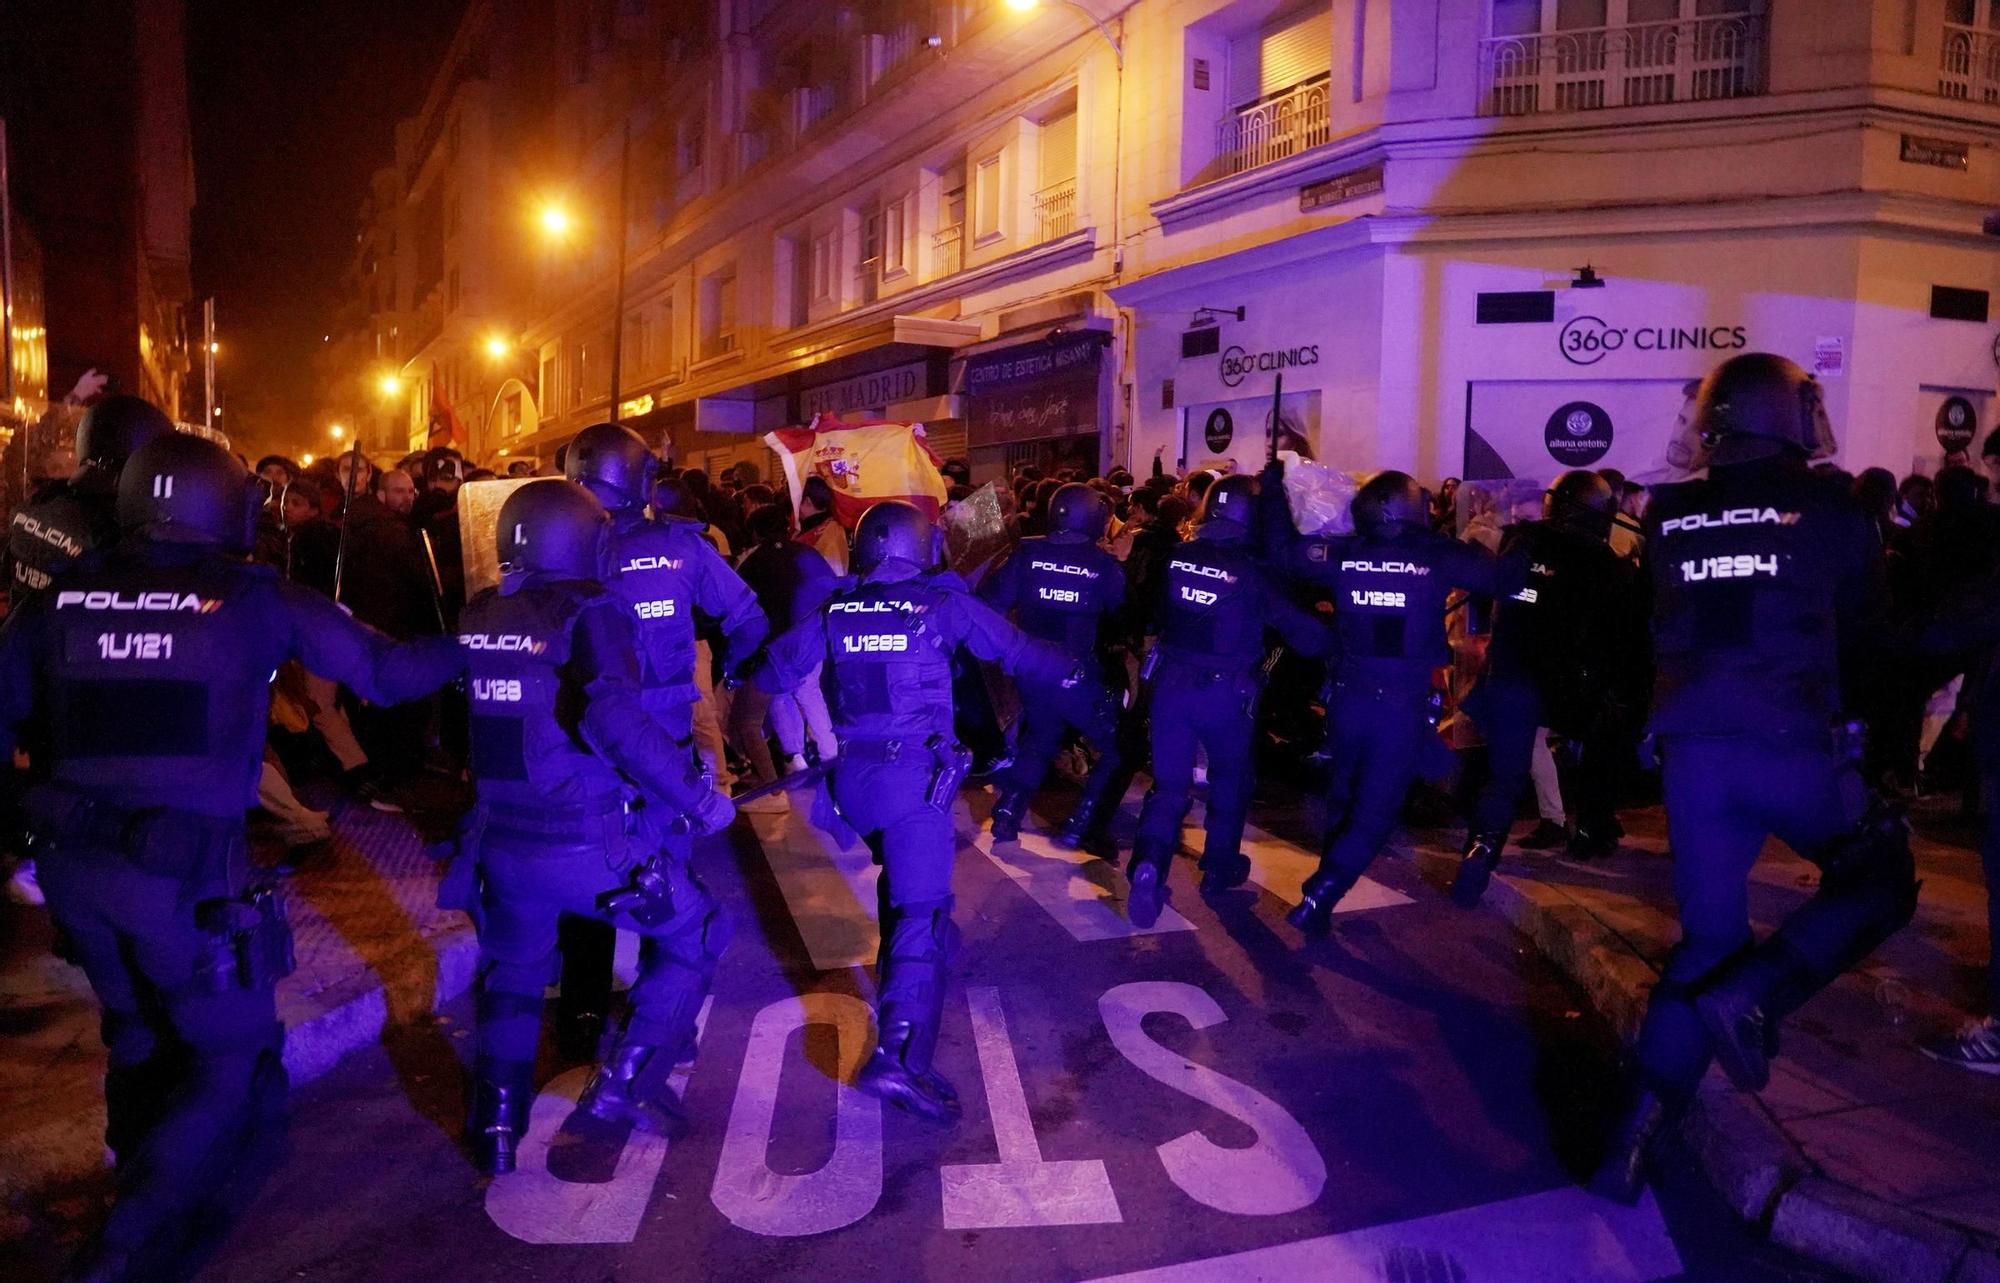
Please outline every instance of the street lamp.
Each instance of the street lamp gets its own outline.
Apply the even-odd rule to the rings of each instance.
[[[567,239],[574,229],[575,223],[571,214],[561,205],[550,203],[542,206],[536,219],[543,233],[552,240]]]
[[[1118,66],[1122,73],[1122,43],[1112,33],[1103,20],[1094,11],[1079,0],[1061,0],[1087,17],[1111,47]],[[1024,14],[1031,13],[1040,6],[1041,0],[1005,0],[1006,7],[1015,12]]]
[[[329,430],[331,437],[337,442],[343,440],[345,435],[345,430],[343,425],[337,424],[332,424]]]
[[[490,359],[496,362],[504,360],[511,350],[511,344],[502,336],[496,333],[488,336],[485,341],[484,345],[486,353]]]
[[[393,398],[401,394],[403,387],[401,378],[393,373],[388,373],[381,376],[378,386],[380,391],[385,398]]]
[[[302,465],[309,466],[314,462],[315,456],[312,452],[307,452],[302,455]]]

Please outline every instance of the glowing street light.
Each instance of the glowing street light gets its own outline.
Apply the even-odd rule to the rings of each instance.
[[[558,204],[545,204],[538,213],[538,221],[541,229],[546,236],[553,240],[566,239],[574,229],[576,223],[568,210]]]
[[[392,372],[381,376],[378,386],[383,396],[389,398],[393,398],[401,394],[403,387],[401,378]]]
[[[342,440],[345,435],[345,429],[343,425],[337,424],[332,424],[329,430],[331,437],[337,442]]]
[[[307,452],[302,455],[302,464],[308,466],[314,462],[314,454]]]
[[[1031,11],[1037,7],[1039,0],[1006,0],[1007,7],[1016,12],[1026,13]]]
[[[485,350],[489,358],[495,361],[505,359],[512,347],[504,337],[496,333],[488,336],[484,344]]]
[[[219,342],[215,342],[211,341],[208,346],[208,349],[211,354],[219,353]]]

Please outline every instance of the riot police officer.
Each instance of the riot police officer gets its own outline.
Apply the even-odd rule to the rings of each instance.
[[[459,641],[468,666],[472,759],[479,801],[462,832],[452,899],[473,899],[481,952],[472,1144],[480,1168],[493,1175],[511,1171],[526,1125],[544,993],[558,955],[558,921],[564,913],[615,923],[647,937],[627,1025],[580,1098],[580,1108],[595,1116],[670,1135],[685,1125],[679,1101],[666,1079],[676,1062],[692,1054],[697,1016],[728,935],[726,917],[672,846],[657,839],[669,827],[708,833],[728,825],[734,807],[694,767],[692,757],[645,708],[635,623],[625,603],[601,582],[610,564],[611,519],[589,491],[566,480],[532,480],[507,497],[498,517],[502,584],[477,596],[463,611]],[[476,870],[479,890],[470,898],[463,881]]]
[[[192,1212],[281,1121],[286,1084],[272,987],[291,967],[289,928],[273,893],[252,888],[243,817],[256,802],[272,671],[289,658],[382,704],[419,697],[443,684],[459,666],[447,639],[399,645],[355,622],[327,599],[246,561],[262,496],[257,481],[217,444],[167,431],[134,451],[118,484],[115,511],[125,541],[75,562],[52,587],[13,612],[0,635],[0,762],[12,754],[22,722],[34,715],[50,729],[23,804],[52,918],[103,1006],[108,1144],[116,1156],[122,1191],[99,1240],[73,1268],[78,1278],[161,1277]]]
[[[1109,500],[1086,484],[1068,483],[1055,493],[1048,512],[1048,535],[1028,538],[981,584],[980,597],[1002,612],[1012,611],[1023,632],[1052,644],[1100,676],[1108,692],[1120,669],[1111,649],[1124,604],[1125,582],[1122,565],[1099,545],[1111,517]],[[1120,706],[1109,698],[1074,721],[1061,709],[1032,701],[1022,711],[1012,763],[998,778],[999,792],[990,817],[994,842],[1015,841],[1028,804],[1071,730],[1083,734],[1100,755],[1084,784],[1082,798],[1061,831],[1061,841],[1074,847],[1105,826],[1119,799],[1108,794],[1127,774],[1121,771]]]
[[[1288,548],[1285,565],[1294,575],[1331,593],[1340,645],[1329,708],[1329,770],[1324,843],[1319,867],[1306,881],[1289,921],[1308,935],[1326,935],[1338,901],[1356,884],[1393,830],[1409,788],[1421,771],[1427,736],[1433,738],[1430,714],[1433,671],[1451,660],[1446,635],[1446,603],[1455,590],[1492,594],[1500,583],[1497,564],[1484,550],[1432,531],[1426,494],[1410,475],[1394,470],[1378,473],[1361,487],[1351,504],[1355,533],[1298,540]]]
[[[1576,802],[1576,821],[1568,851],[1579,859],[1612,855],[1621,831],[1614,813],[1621,766],[1631,749],[1627,726],[1639,699],[1631,688],[1645,649],[1636,567],[1613,552],[1608,541],[1616,505],[1610,485],[1595,472],[1571,471],[1558,478],[1544,496],[1544,519],[1510,526],[1501,544],[1501,556],[1521,562],[1527,582],[1500,598],[1495,610],[1484,676],[1466,703],[1486,739],[1489,775],[1474,808],[1468,846],[1496,861],[1505,847],[1517,802],[1529,775],[1535,737],[1549,727],[1568,737],[1577,750],[1578,766],[1566,791]]]
[[[754,595],[708,540],[701,522],[675,517],[646,515],[659,463],[640,435],[616,423],[600,423],[583,429],[570,444],[564,459],[564,475],[588,489],[610,514],[612,564],[604,586],[630,605],[637,618],[643,706],[675,740],[692,747],[696,706],[702,695],[702,681],[698,679],[697,612],[719,622],[726,641],[724,672],[731,673],[765,641],[769,624]],[[564,926],[562,998],[558,1029],[566,1050],[581,1058],[593,1054],[609,1003],[613,936],[609,930],[584,919],[570,919]],[[683,834],[659,834],[686,854],[690,848]]]
[[[1651,998],[1637,1043],[1635,1096],[1594,1183],[1601,1192],[1630,1201],[1640,1192],[1648,1144],[1667,1118],[1691,1097],[1713,1055],[1743,1090],[1763,1088],[1780,1021],[1909,921],[1917,887],[1906,827],[1871,801],[1843,733],[1843,680],[1858,688],[1885,597],[1883,557],[1871,522],[1837,484],[1813,475],[1808,461],[1832,452],[1833,442],[1814,380],[1790,360],[1759,352],[1730,359],[1705,378],[1696,396],[1696,425],[1710,451],[1709,477],[1659,488],[1647,517],[1657,671],[1651,727],[1662,742],[1664,790],[1682,932]],[[1757,943],[1749,927],[1746,883],[1764,841],[1772,833],[1823,869],[1819,890],[1777,932]]]
[[[70,478],[47,487],[12,514],[6,550],[11,567],[10,590],[14,607],[49,588],[53,576],[88,550],[110,544],[118,533],[115,498],[119,478],[129,457],[148,441],[174,432],[172,422],[152,404],[127,394],[107,397],[86,411],[78,426],[75,446],[76,470]]]
[[[1151,688],[1151,756],[1154,781],[1142,807],[1128,871],[1128,916],[1135,925],[1152,926],[1169,898],[1167,875],[1190,804],[1197,747],[1207,750],[1209,776],[1201,889],[1209,893],[1242,885],[1251,867],[1240,847],[1253,787],[1252,734],[1266,656],[1265,631],[1273,628],[1302,655],[1323,656],[1332,648],[1332,634],[1284,597],[1253,555],[1258,483],[1256,477],[1235,474],[1212,482],[1204,493],[1200,522],[1191,539],[1173,549],[1161,580],[1162,599],[1153,604],[1157,644],[1141,675]]]
[[[859,1075],[856,1086],[921,1116],[946,1122],[961,1112],[956,1090],[933,1066],[948,962],[956,942],[951,879],[956,843],[951,809],[971,759],[953,735],[951,652],[961,645],[1019,679],[1034,699],[1096,698],[1072,659],[1026,635],[964,589],[955,576],[929,574],[938,563],[940,536],[917,506],[890,500],[868,508],[857,527],[850,562],[859,580],[774,641],[753,680],[773,694],[792,690],[820,665],[842,750],[831,772],[831,795],[843,819],[864,839],[880,865],[878,1045]]]

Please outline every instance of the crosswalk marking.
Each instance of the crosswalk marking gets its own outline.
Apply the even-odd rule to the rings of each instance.
[[[1580,1283],[1644,1283],[1681,1274],[1683,1266],[1651,1195],[1632,1209],[1608,1202],[1577,1188],[1567,1187],[1451,1212],[1211,1258],[1101,1278],[1094,1283],[1440,1283],[1515,1283],[1520,1280],[1574,1280]]]
[[[864,843],[842,852],[829,836],[811,824],[805,807],[797,804],[787,813],[747,815],[814,967],[820,971],[840,970],[873,961],[878,945],[876,885],[880,875]]]
[[[1168,906],[1152,928],[1136,927],[1123,914],[1124,880],[1121,871],[1085,852],[1065,850],[1040,834],[1024,830],[1017,843],[996,845],[983,825],[977,827],[962,801],[956,811],[958,831],[968,842],[1010,878],[1079,942],[1194,930],[1194,924]]]
[[[1318,868],[1318,857],[1295,844],[1278,838],[1251,824],[1245,828],[1241,851],[1251,862],[1250,880],[1290,907],[1299,903],[1302,882]],[[1414,903],[1410,897],[1364,876],[1339,904],[1335,913],[1359,912]],[[1197,853],[1204,845],[1199,808],[1192,823],[1183,828],[1182,842]]]

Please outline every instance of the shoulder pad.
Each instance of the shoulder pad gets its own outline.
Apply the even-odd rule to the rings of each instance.
[[[682,531],[690,534],[701,535],[709,529],[709,522],[680,516],[675,513],[654,517],[655,522],[663,528],[670,531]]]

